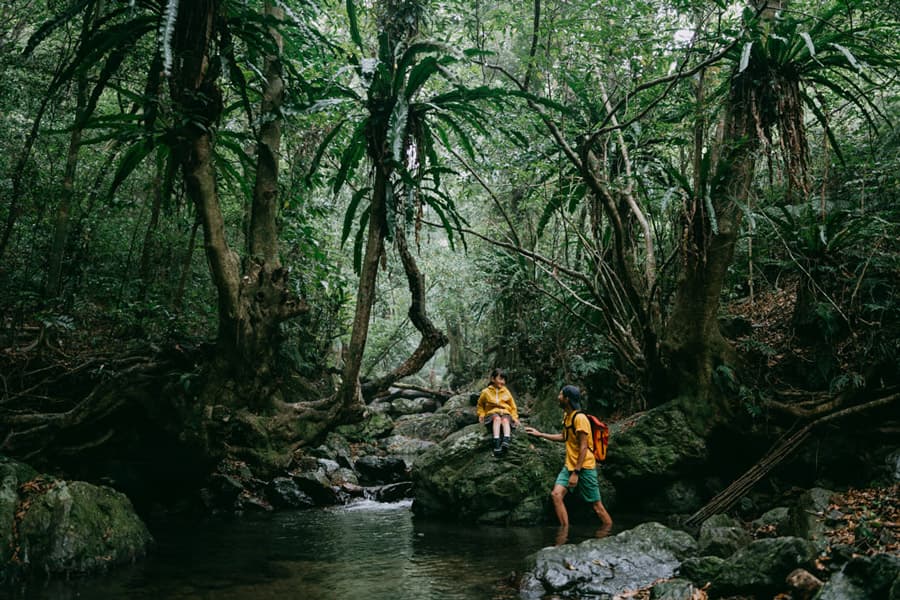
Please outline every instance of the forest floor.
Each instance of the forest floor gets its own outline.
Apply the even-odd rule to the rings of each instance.
[[[828,546],[816,562],[817,577],[826,580],[830,571],[829,563],[837,561],[836,551],[841,551],[840,559],[844,561],[853,556],[869,556],[882,553],[900,555],[900,483],[890,486],[848,490],[834,495],[831,504],[819,516],[826,522]],[[631,590],[617,596],[616,600],[650,600],[653,586],[661,582],[657,581],[649,586],[636,590]],[[705,589],[695,589],[691,600],[707,600],[709,596]],[[773,537],[774,530],[763,529],[752,532],[756,537]],[[774,595],[773,600],[788,600],[793,597],[788,593]],[[730,600],[740,600],[739,596]]]
[[[852,489],[834,496],[824,517],[829,528],[828,537],[830,550],[839,545],[851,547],[856,555],[870,555],[881,553],[900,555],[900,483],[892,486],[882,488]]]

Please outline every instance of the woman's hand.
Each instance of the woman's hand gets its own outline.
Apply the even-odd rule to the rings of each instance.
[[[524,429],[525,432],[531,435],[539,437],[543,435],[543,433],[533,427],[527,425]]]
[[[485,420],[485,418],[484,416],[480,416],[479,418],[479,422],[480,424],[484,424]]]

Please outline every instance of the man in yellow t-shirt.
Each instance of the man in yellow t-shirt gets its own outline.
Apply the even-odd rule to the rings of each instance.
[[[579,411],[581,407],[581,396],[577,387],[568,385],[561,389],[558,398],[559,405],[564,410],[563,433],[555,434],[543,433],[532,427],[525,427],[526,433],[554,441],[562,441],[566,443],[566,457],[565,464],[558,476],[552,489],[551,496],[556,514],[562,527],[567,528],[569,523],[567,511],[564,502],[565,495],[571,489],[577,490],[583,499],[591,504],[594,511],[600,519],[604,528],[609,529],[613,522],[601,500],[596,469],[596,460],[588,445],[591,434],[590,422],[587,417]]]

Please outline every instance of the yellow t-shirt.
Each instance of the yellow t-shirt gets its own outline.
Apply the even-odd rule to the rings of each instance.
[[[596,467],[596,460],[590,447],[591,443],[591,426],[587,416],[582,413],[573,411],[564,415],[563,423],[566,446],[566,458],[565,467],[572,472],[575,468],[580,451],[580,445],[578,439],[577,432],[585,432],[588,438],[588,448],[584,459],[581,466],[582,469],[592,469]],[[572,420],[574,416],[574,432]]]
[[[488,385],[480,394],[477,405],[477,416],[482,417],[494,414],[509,414],[516,421],[518,421],[518,416],[517,407],[512,395],[507,387],[496,388],[492,385]]]

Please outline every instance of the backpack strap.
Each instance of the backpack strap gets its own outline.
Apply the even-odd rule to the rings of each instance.
[[[578,414],[584,414],[584,410],[578,409],[573,412],[570,426],[564,426],[564,442],[567,438],[568,430],[571,429],[575,433],[575,427],[574,423],[576,418]]]
[[[587,416],[584,410],[578,408],[573,414],[571,422],[571,425],[564,427],[564,441],[568,440],[567,439],[568,431],[570,428],[575,434],[576,430],[575,425],[574,425],[576,417],[580,414]],[[593,444],[593,426],[588,418],[589,423],[588,446],[592,453],[594,451]]]

